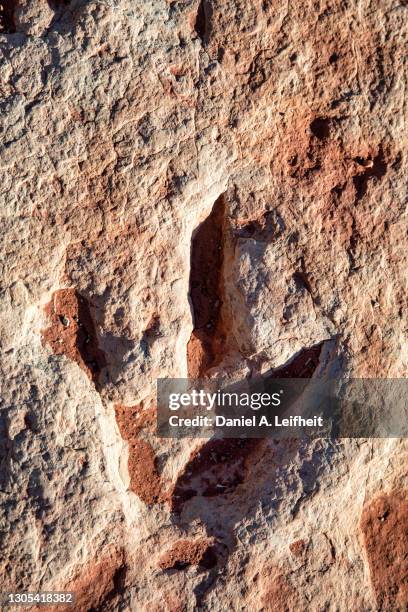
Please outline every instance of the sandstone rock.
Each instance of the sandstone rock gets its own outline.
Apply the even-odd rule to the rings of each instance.
[[[172,548],[167,551],[161,558],[159,564],[160,568],[165,570],[174,569],[180,570],[190,565],[199,565],[208,569],[212,567],[216,564],[216,556],[212,549],[213,540],[204,538],[193,541],[181,540],[175,543]]]
[[[284,377],[350,376],[372,378],[407,378],[407,260],[405,96],[407,6],[394,1],[351,3],[333,0],[299,2],[224,0],[2,0],[0,12],[1,182],[0,426],[1,590],[75,590],[78,610],[341,610],[403,610],[406,605],[406,441],[402,439],[276,440],[223,441],[160,440],[154,435],[156,379],[160,377],[213,376],[222,374],[233,379],[267,372]],[[216,541],[216,564],[199,565],[207,543]]]
[[[376,595],[378,608],[382,610],[405,610],[408,604],[408,581],[407,577],[408,563],[406,552],[408,547],[408,536],[406,527],[408,518],[408,498],[406,492],[393,492],[388,495],[384,494],[374,499],[365,507],[361,520],[361,526],[364,536],[364,541],[370,569],[371,578]]]

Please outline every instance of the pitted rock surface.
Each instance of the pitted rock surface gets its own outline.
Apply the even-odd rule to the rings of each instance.
[[[253,0],[3,0],[0,9],[1,237],[0,346],[0,503],[2,591],[75,590],[80,610],[218,611],[231,610],[403,610],[406,605],[406,536],[407,445],[404,439],[275,440],[214,442],[199,440],[160,440],[154,436],[156,379],[160,377],[251,377],[260,373],[307,378],[325,376],[400,378],[408,376],[407,321],[406,112],[406,3],[390,0],[351,3],[340,0]],[[208,547],[214,546],[212,562],[200,563]]]

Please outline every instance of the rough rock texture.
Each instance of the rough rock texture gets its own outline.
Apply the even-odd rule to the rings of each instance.
[[[407,558],[408,544],[408,497],[406,491],[384,494],[373,500],[364,509],[361,521],[361,526],[373,585],[377,598],[377,604],[380,609],[408,609],[408,562]]]
[[[98,342],[95,328],[89,304],[74,289],[63,289],[54,293],[51,301],[46,308],[46,312],[50,320],[50,327],[43,331],[43,342],[49,345],[55,355],[64,355],[78,364],[98,386],[99,373],[106,364],[104,354],[98,347]]]
[[[214,566],[216,562],[216,557],[212,550],[213,541],[207,538],[204,538],[193,541],[181,540],[175,543],[172,548],[163,555],[159,562],[160,569],[175,569],[180,570],[190,565],[199,565],[208,569]]]
[[[407,6],[405,1],[282,0],[3,0],[0,7],[1,191],[1,415],[0,424],[1,590],[75,589],[80,610],[190,611],[195,610],[405,610],[407,605],[407,443],[403,440],[343,440],[229,442],[226,450],[198,440],[160,441],[154,437],[155,381],[159,376],[243,376],[271,370],[286,376],[406,377],[408,368],[407,317],[407,259],[405,94]],[[200,566],[198,542],[214,541],[212,562]]]

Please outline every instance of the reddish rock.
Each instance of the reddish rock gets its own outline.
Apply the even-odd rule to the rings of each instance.
[[[121,0],[98,2],[79,0],[0,0],[1,60],[0,74],[2,191],[0,325],[2,373],[0,436],[3,561],[0,568],[3,590],[61,589],[74,578],[84,608],[148,610],[349,610],[404,609],[404,553],[398,553],[405,515],[382,537],[393,510],[374,534],[374,523],[363,522],[368,568],[364,567],[356,540],[362,487],[371,492],[378,482],[401,483],[406,477],[406,440],[264,440],[265,453],[256,441],[204,441],[197,452],[197,440],[158,441],[153,431],[154,412],[140,408],[116,410],[123,446],[110,407],[121,398],[154,398],[157,377],[228,375],[232,380],[248,375],[374,377],[395,379],[407,376],[406,205],[406,52],[404,37],[406,2],[353,3],[336,0],[297,2],[226,0]],[[154,571],[152,566],[180,535],[190,541],[205,531],[227,547],[222,571],[199,577],[197,571]],[[126,558],[128,591],[117,601],[104,596],[118,580],[116,572],[96,558],[99,543],[130,547],[137,561]],[[381,418],[398,398],[398,389],[361,408],[368,420]],[[52,287],[65,287],[52,296],[41,348],[36,335],[41,306]],[[121,447],[127,446],[132,494],[124,495],[117,481],[122,465]],[[289,548],[291,533],[307,541],[307,551],[297,559]],[[164,476],[172,478],[171,510],[149,505],[166,499]],[[244,580],[248,564],[252,575],[274,560],[259,583]],[[79,551],[86,551],[86,563],[75,574]],[[378,603],[373,603],[369,568]]]
[[[187,608],[186,597],[179,591],[181,590],[172,586],[172,588],[165,592],[160,594],[160,597],[156,599],[150,608],[151,612],[186,612]]]
[[[215,203],[209,216],[197,229],[192,237],[190,283],[190,297],[193,314],[194,329],[187,347],[188,376],[192,378],[198,378],[204,376],[209,367],[216,365],[224,355],[226,335],[223,329],[222,316],[223,294],[223,279],[222,275],[225,222],[225,198],[221,195]]]
[[[98,384],[100,372],[106,364],[105,355],[98,345],[98,340],[89,302],[74,289],[69,288],[56,291],[45,309],[51,323],[49,327],[42,332],[42,339],[44,344],[48,344],[56,355],[64,355],[78,364],[94,382]]]
[[[152,432],[154,428],[156,420],[156,414],[154,410],[149,408],[145,409],[141,406],[128,407],[118,404],[115,407],[115,413],[117,422],[123,439],[127,440],[131,440],[138,437],[141,432],[146,430]]]
[[[139,438],[142,431],[145,430],[151,431],[155,420],[155,412],[150,409],[143,410],[140,406],[130,407],[126,407],[116,404],[115,409],[116,419],[122,438],[128,442],[129,448],[128,468],[130,479],[130,490],[134,492],[139,498],[147,504],[153,504],[163,500],[164,496],[162,481],[158,470],[156,457],[152,445],[145,440]]]
[[[84,612],[102,605],[108,600],[114,598],[118,593],[126,571],[126,567],[123,552],[112,549],[103,556],[102,559],[95,559],[93,563],[88,563],[75,580],[66,586],[66,590],[74,592],[76,600],[75,605],[76,612]],[[72,606],[66,609],[72,610]]]
[[[303,609],[300,604],[300,599],[296,590],[291,583],[288,577],[283,574],[279,574],[270,578],[269,584],[265,579],[265,590],[263,595],[261,598],[262,609],[266,612],[294,612]]]
[[[188,373],[189,378],[199,379],[211,365],[213,358],[211,347],[211,343],[206,336],[206,334],[201,334],[198,330],[193,330],[187,345],[187,351]]]
[[[395,491],[388,494],[384,494],[368,503],[364,508],[361,519],[361,529],[363,534],[365,550],[370,570],[371,580],[379,611],[402,612],[408,609],[408,500],[407,493],[402,491]]]
[[[63,586],[59,585],[55,590],[62,590],[74,593],[75,604],[46,607],[51,612],[86,612],[97,609],[104,609],[109,604],[114,604],[115,600],[124,590],[127,568],[124,551],[112,546],[97,557],[77,568],[74,577]],[[31,608],[31,612],[40,612],[44,607]]]
[[[164,570],[174,569],[179,570],[183,569],[191,565],[198,566],[209,569],[215,565],[217,561],[216,555],[214,549],[214,540],[211,538],[201,538],[194,540],[180,540],[173,545],[168,551],[161,556],[159,563],[159,567]]]
[[[297,557],[301,557],[304,553],[306,548],[306,544],[304,540],[300,539],[293,542],[289,545],[290,552],[291,552],[293,556]]]
[[[158,472],[156,458],[152,446],[144,440],[137,440],[129,443],[129,458],[128,465],[130,480],[130,489],[143,501],[147,504],[154,504],[161,500],[162,492],[162,486],[160,476]]]

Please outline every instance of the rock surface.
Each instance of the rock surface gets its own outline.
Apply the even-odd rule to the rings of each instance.
[[[406,112],[406,2],[321,0],[289,3],[269,0],[3,0],[0,8],[1,184],[1,417],[0,422],[1,590],[75,590],[78,612],[92,609],[181,612],[195,610],[309,610],[402,611],[407,609],[407,442],[402,439],[247,441],[213,449],[214,442],[161,441],[154,437],[156,378],[224,374],[237,377],[276,368],[300,376],[338,375],[374,378],[408,377],[406,204],[407,144],[403,129]]]

